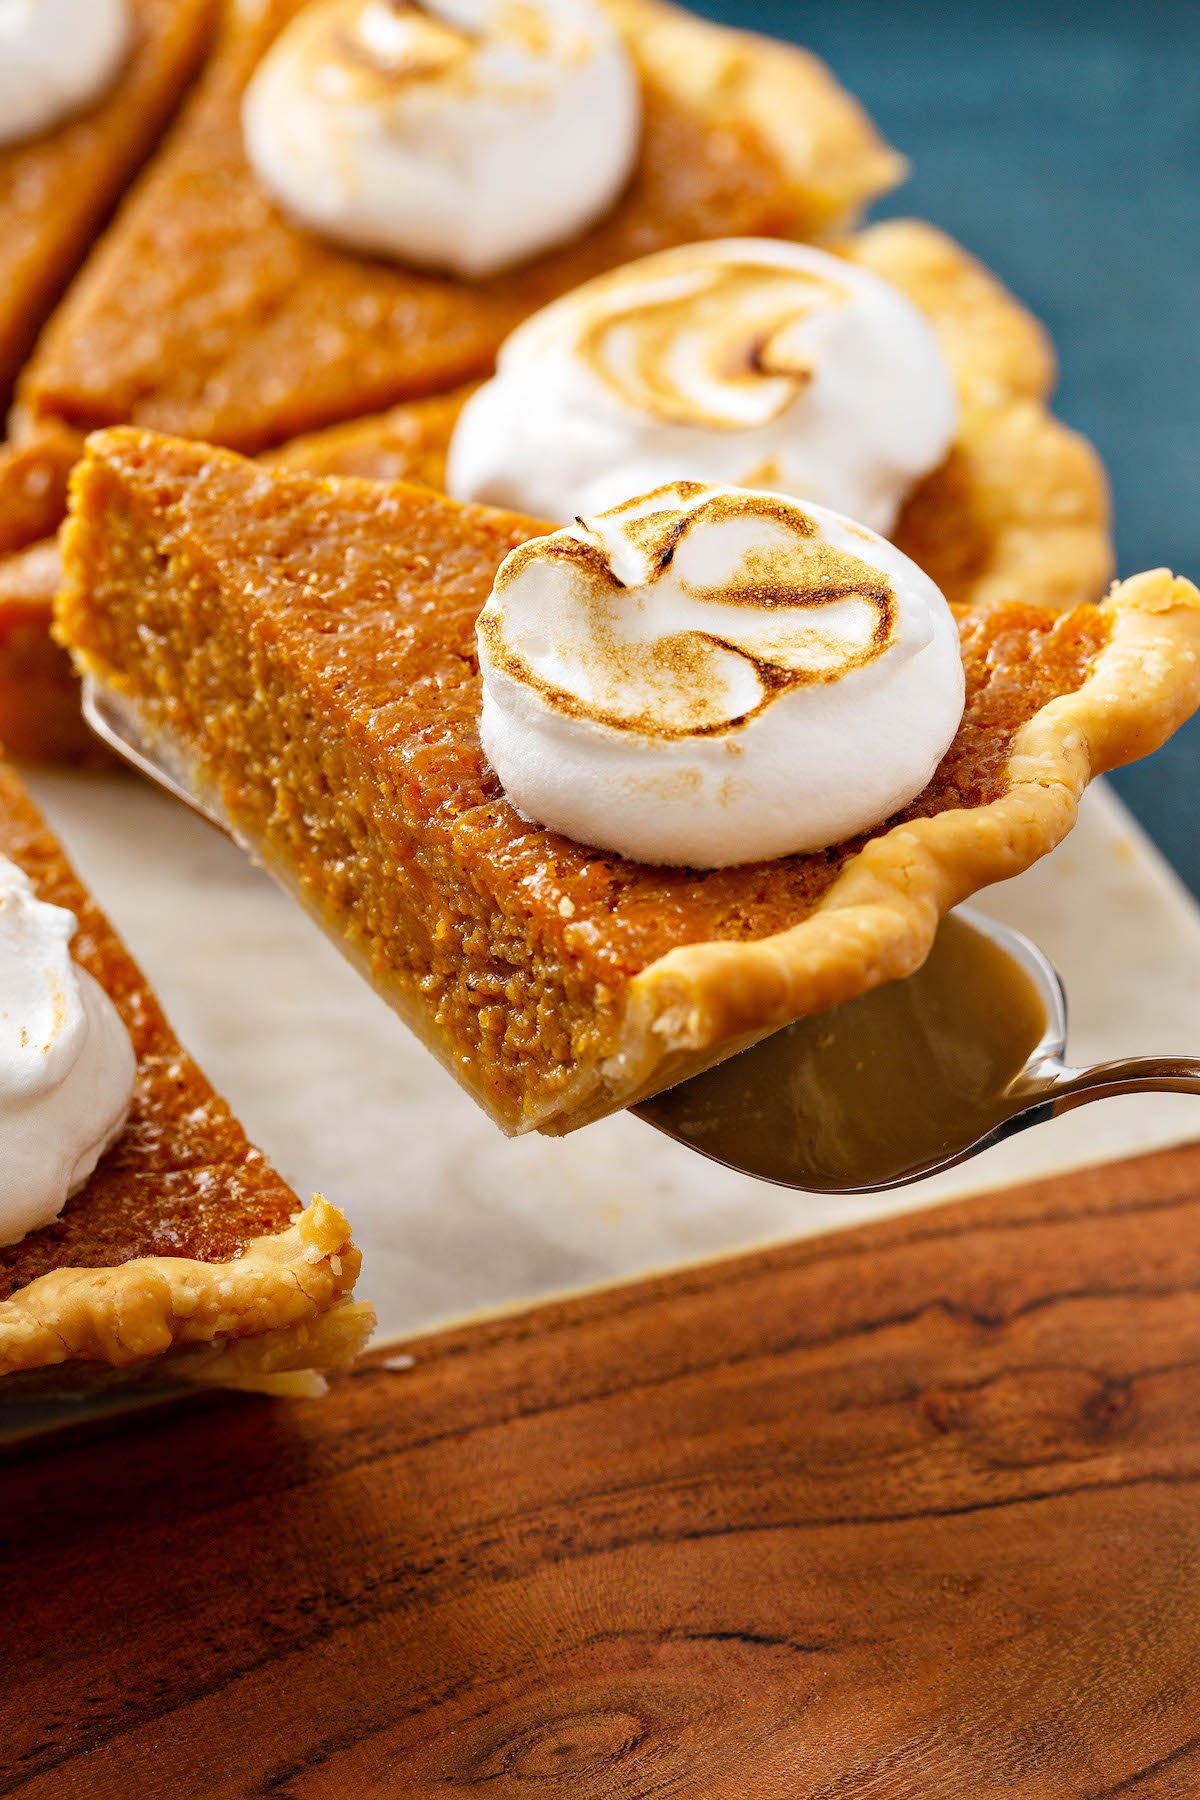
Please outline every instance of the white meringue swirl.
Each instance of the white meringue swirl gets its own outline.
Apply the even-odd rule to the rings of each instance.
[[[924,789],[957,731],[964,707],[964,677],[954,616],[934,583],[895,547],[855,523],[781,495],[681,481],[519,546],[503,562],[476,628],[483,688],[481,743],[512,804],[528,819],[584,843],[647,863],[718,867],[819,850],[879,824]]]
[[[56,1219],[67,1199],[84,1184],[125,1123],[134,1086],[135,1058],[129,1035],[108,994],[71,958],[69,946],[77,924],[71,912],[40,901],[23,870],[0,856],[0,1244],[9,1244]]]
[[[459,419],[450,450],[447,481],[451,494],[558,520],[603,509],[627,494],[682,478],[789,492],[887,533],[913,485],[943,459],[954,436],[958,410],[951,375],[932,326],[904,295],[870,271],[810,246],[765,240],[731,239],[670,249],[599,277],[557,300],[517,328],[500,351],[496,375],[471,398]]]
[[[285,28],[258,68],[245,96],[243,119],[247,152],[262,182],[303,225],[351,248],[469,277],[484,276],[524,260],[582,231],[613,203],[631,172],[640,138],[640,89],[631,58],[595,0],[312,0]]]
[[[0,0],[0,146],[23,141],[55,126],[100,97],[111,86],[130,47],[132,31],[128,0]]]

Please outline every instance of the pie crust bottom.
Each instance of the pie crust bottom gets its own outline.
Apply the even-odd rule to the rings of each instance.
[[[183,1257],[145,1256],[110,1267],[65,1267],[37,1277],[0,1305],[0,1397],[84,1393],[113,1384],[161,1386],[174,1380],[284,1391],[319,1391],[315,1370],[349,1362],[365,1344],[375,1321],[372,1307],[351,1297],[361,1260],[341,1211],[318,1196],[285,1231],[253,1239],[238,1258],[214,1264]]]

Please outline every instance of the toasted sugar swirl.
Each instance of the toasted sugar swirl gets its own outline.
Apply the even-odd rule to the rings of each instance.
[[[884,654],[895,632],[893,586],[877,568],[824,540],[810,514],[787,498],[755,491],[715,490],[697,483],[677,483],[607,510],[586,523],[520,547],[505,560],[478,628],[491,665],[535,693],[546,709],[617,731],[665,741],[735,732],[793,689],[839,680]]]
[[[807,328],[815,318],[847,304],[846,286],[809,270],[758,261],[748,256],[720,263],[699,246],[692,257],[677,255],[660,282],[631,283],[624,274],[600,285],[590,314],[581,321],[576,352],[583,364],[623,405],[666,423],[732,432],[764,425],[782,416],[813,376],[814,346]]]
[[[306,81],[338,88],[342,96],[366,103],[387,104],[412,85],[435,83],[448,95],[486,94],[490,84],[480,66],[479,54],[485,47],[521,53],[537,59],[567,61],[586,58],[591,47],[584,31],[556,45],[542,9],[526,0],[504,0],[492,7],[486,24],[468,23],[434,0],[317,0],[298,15],[292,27],[292,48]]]
[[[728,239],[670,248],[611,271],[558,298],[519,326],[501,349],[495,375],[466,402],[450,444],[446,484],[455,497],[508,507],[557,521],[600,512],[624,498],[681,479],[784,493],[888,533],[911,486],[942,460],[954,436],[957,407],[950,371],[932,326],[902,294],[866,270],[814,246],[767,239]]]
[[[955,621],[935,584],[887,541],[840,515],[775,493],[678,480],[652,489],[515,549],[501,566],[478,623],[482,746],[512,805],[526,818],[589,845],[647,862],[711,868],[822,848],[882,821],[922,789],[953,736],[962,713],[964,685]]]
[[[362,98],[385,98],[401,84],[446,76],[452,69],[462,69],[470,57],[475,41],[474,35],[444,20],[414,0],[330,0],[326,8],[311,7],[307,16],[310,68],[328,71],[330,64],[341,65],[346,81],[356,83]]]

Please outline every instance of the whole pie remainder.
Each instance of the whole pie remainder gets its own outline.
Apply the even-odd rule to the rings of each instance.
[[[794,1019],[912,970],[927,953],[939,916],[983,884],[1018,873],[1065,835],[1089,776],[1154,749],[1200,700],[1200,594],[1161,570],[1121,583],[1104,603],[1059,613],[1013,601],[958,609],[967,698],[962,726],[927,789],[893,821],[831,851],[709,872],[644,866],[536,829],[509,806],[480,750],[475,622],[503,556],[547,528],[520,517],[457,504],[420,489],[267,471],[227,453],[126,429],[97,434],[77,474],[59,626],[83,670],[99,681],[141,735],[322,922],[447,1066],[506,1129],[563,1131],[651,1093]]]
[[[244,90],[260,59],[304,0],[265,0],[263,5],[230,7],[223,36],[176,130],[48,329],[18,388],[18,436],[54,420],[82,430],[125,420],[254,452],[310,429],[456,384],[487,371],[500,340],[521,316],[589,275],[661,245],[737,233],[806,234],[840,223],[897,178],[903,166],[821,64],[801,50],[710,24],[653,0],[608,0],[608,9],[635,59],[643,87],[644,128],[633,181],[613,209],[577,242],[488,281],[455,281],[344,251],[291,223],[273,203],[246,161],[240,109]]]
[[[1099,598],[1112,572],[1105,475],[1090,444],[1050,415],[1045,403],[1054,379],[1054,358],[1043,329],[999,281],[944,234],[924,222],[908,220],[878,224],[844,241],[842,253],[888,280],[917,305],[933,325],[954,377],[961,411],[958,437],[944,465],[918,486],[900,518],[896,540],[958,604],[1018,599],[1063,608]],[[9,513],[9,544],[30,545],[0,560],[0,741],[30,760],[93,759],[97,751],[79,716],[77,683],[66,655],[47,636],[59,566],[49,533],[65,506],[66,474],[78,451],[77,435],[64,429],[43,435],[11,458],[14,477],[19,469],[25,504]],[[444,486],[447,449],[469,385],[301,436],[266,454],[275,464],[296,469]],[[0,507],[0,548],[5,547],[5,511]]]
[[[152,147],[198,65],[217,14],[219,0],[130,0],[132,34],[129,48],[114,80],[95,102],[54,127],[23,140],[0,145],[0,407],[5,403],[19,368],[44,321],[129,180]]]
[[[506,274],[474,282],[424,274],[341,249],[291,222],[265,191],[245,155],[241,110],[246,85],[303,0],[271,0],[259,7],[229,7],[217,48],[177,127],[56,314],[21,380],[10,445],[0,451],[0,553],[22,553],[51,536],[64,514],[66,478],[89,428],[127,420],[252,451],[487,373],[501,339],[521,316],[595,272],[662,245],[730,233],[805,234],[840,223],[898,178],[904,166],[820,63],[800,49],[719,27],[655,0],[610,0],[607,9],[629,47],[641,79],[644,125],[634,178],[615,206],[582,238]],[[0,720],[14,754],[73,761],[90,753],[77,719],[70,673],[36,635],[52,589],[52,562],[41,553],[0,566]],[[387,432],[375,442],[380,465],[390,454]]]
[[[71,953],[111,997],[131,1037],[138,1065],[133,1104],[123,1132],[57,1221],[0,1249],[0,1396],[82,1391],[114,1381],[158,1382],[176,1379],[296,1390],[312,1383],[312,1372],[347,1361],[362,1345],[372,1325],[371,1309],[351,1297],[360,1261],[342,1213],[320,1197],[305,1208],[244,1132],[174,1037],[147,982],[73,870],[14,773],[0,763],[0,854],[26,872],[41,899],[71,910],[79,922]]]

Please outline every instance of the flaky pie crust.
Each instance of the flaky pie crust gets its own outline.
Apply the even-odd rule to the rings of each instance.
[[[117,1371],[160,1358],[164,1376],[248,1387],[272,1386],[282,1375],[345,1363],[363,1346],[374,1322],[371,1307],[350,1297],[362,1261],[342,1212],[318,1195],[285,1232],[255,1238],[236,1259],[217,1263],[162,1256],[140,1257],[113,1267],[64,1267],[38,1277],[0,1304],[0,1378],[77,1360]],[[71,1386],[69,1379],[55,1382],[56,1392]]]
[[[871,200],[895,187],[907,175],[907,161],[881,138],[865,111],[814,54],[787,42],[701,18],[667,0],[601,0],[643,70],[717,124],[747,120],[762,134],[803,200],[804,228],[809,235],[851,220]]]

